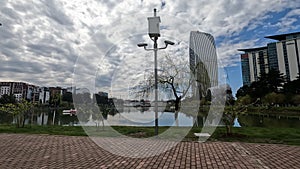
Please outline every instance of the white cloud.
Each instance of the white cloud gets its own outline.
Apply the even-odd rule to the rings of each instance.
[[[65,0],[20,1],[4,0],[0,2],[0,21],[3,25],[0,29],[0,56],[1,60],[0,67],[0,80],[25,80],[40,85],[70,85],[74,69],[77,76],[76,83],[87,83],[103,87],[107,90],[115,70],[119,68],[119,63],[133,64],[132,71],[147,66],[151,65],[153,57],[146,60],[142,58],[152,54],[136,47],[136,43],[145,41],[150,44],[151,40],[147,37],[147,17],[153,15],[153,8],[157,8],[162,21],[161,26],[165,29],[161,30],[162,37],[160,43],[163,47],[162,40],[168,39],[182,45],[171,46],[168,51],[173,53],[177,57],[188,56],[189,30],[198,30],[210,33],[218,40],[223,38],[218,46],[218,54],[224,66],[235,65],[239,60],[237,48],[254,47],[256,40],[250,37],[245,41],[231,40],[235,37],[244,29],[252,30],[260,27],[265,19],[273,19],[268,12],[278,12],[292,8],[280,21],[277,26],[282,29],[286,28],[299,29],[295,24],[299,18],[299,6],[296,1],[271,1],[263,0],[257,1],[221,0],[207,1],[201,0],[183,1],[179,0],[163,1],[164,7],[161,0],[149,1],[117,1]],[[148,64],[138,64],[145,60]],[[183,49],[187,52],[179,52]],[[133,75],[131,71],[127,75]],[[122,75],[126,77],[126,72]],[[125,62],[122,58],[126,58]]]

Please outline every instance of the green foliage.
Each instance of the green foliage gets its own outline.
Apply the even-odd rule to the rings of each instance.
[[[227,131],[226,129],[226,134],[228,135],[232,135],[232,127],[234,124],[234,120],[239,116],[237,115],[243,114],[247,111],[247,107],[243,105],[236,104],[235,106],[229,106],[225,107],[223,115],[222,120],[225,124]]]
[[[94,97],[96,100],[97,104],[108,104],[108,97],[99,95],[100,94],[95,94]]]
[[[237,90],[236,97],[239,98],[244,96],[249,95],[249,94],[251,90],[251,88],[247,85],[245,85],[241,87]]]
[[[277,105],[288,104],[299,105],[299,102],[297,97],[300,93],[300,80],[299,75],[296,80],[292,81],[286,81],[284,76],[278,71],[274,70],[270,70],[270,72],[268,73],[261,74],[261,75],[258,80],[259,81],[252,82],[250,86],[245,85],[238,89],[236,96],[238,99],[245,96],[249,95],[250,96],[252,101],[254,100],[261,99],[262,103],[269,105]]]
[[[292,100],[290,101],[295,105],[300,105],[300,94],[293,96]]]
[[[16,127],[24,127],[25,119],[29,114],[33,107],[33,104],[25,100],[21,100],[21,101],[14,104],[10,103],[4,105],[0,107],[0,111],[1,111],[12,114],[14,118],[16,121]]]
[[[269,105],[275,105],[275,104],[279,105],[284,103],[285,101],[285,95],[283,94],[273,92],[271,93],[270,93],[265,96],[264,97],[262,100],[263,103]]]
[[[1,104],[16,103],[16,99],[15,99],[14,95],[9,95],[5,94],[1,96],[3,97],[0,98],[0,104]]]
[[[71,92],[67,92],[63,94],[62,97],[62,101],[67,101],[65,102],[72,103],[73,101],[73,97]]]
[[[238,98],[236,103],[238,104],[247,105],[251,104],[253,101],[250,95],[246,95]]]
[[[300,80],[299,75],[296,80],[287,82],[284,86],[284,92],[287,93],[296,94],[300,94]]]
[[[56,107],[60,105],[61,103],[61,95],[60,94],[56,94],[50,98],[50,105],[54,107]]]

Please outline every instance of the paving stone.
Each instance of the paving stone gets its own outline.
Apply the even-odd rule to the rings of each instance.
[[[130,169],[135,168],[160,168],[164,169],[169,168],[214,168],[227,169],[232,168],[249,169],[262,168],[266,169],[281,168],[299,168],[300,164],[300,146],[293,146],[269,144],[264,144],[217,142],[209,142],[205,143],[193,142],[181,142],[174,147],[156,156],[141,158],[135,158],[119,156],[108,151],[100,147],[88,137],[44,135],[10,134],[0,134],[0,169],[23,168],[101,168],[105,169],[112,168],[126,168]],[[138,148],[139,149],[143,148],[142,143],[136,139],[132,139],[132,149]],[[122,145],[119,138],[109,138],[111,142],[117,145]],[[162,142],[157,142],[157,147],[165,148],[166,144]],[[105,137],[103,141],[107,140]]]

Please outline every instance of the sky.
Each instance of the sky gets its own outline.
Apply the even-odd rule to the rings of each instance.
[[[163,40],[175,41],[175,45],[159,52],[159,56],[170,55],[176,60],[188,62],[189,32],[193,30],[209,33],[215,37],[218,59],[218,66],[226,73],[226,81],[232,88],[234,92],[242,85],[240,61],[240,52],[236,49],[264,46],[273,40],[263,38],[266,36],[300,31],[300,5],[299,0],[216,0],[192,0],[188,1],[174,0],[128,0],[124,1],[114,0],[18,0],[0,0],[0,40],[0,81],[22,81],[41,86],[77,86],[97,91],[101,90],[111,93],[118,90],[120,84],[128,87],[139,83],[139,79],[143,79],[146,74],[153,70],[153,53],[145,51],[135,45],[140,42],[147,42],[150,48],[152,43],[147,34],[148,25],[147,17],[153,16],[153,9],[157,7],[157,15],[161,17],[159,46],[164,46]]]

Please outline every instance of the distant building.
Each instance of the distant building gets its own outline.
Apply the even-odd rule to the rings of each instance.
[[[32,85],[28,85],[27,96],[26,95],[27,100],[29,100],[35,103],[35,102],[39,102],[39,87],[37,86]]]
[[[49,104],[51,98],[60,97],[64,94],[69,91],[71,91],[75,92],[75,87],[68,88],[56,87],[41,87],[23,82],[0,82],[0,98],[5,94],[9,95],[13,95],[16,99],[18,101],[22,100],[20,99],[25,99],[34,103],[37,102],[43,104]]]
[[[243,76],[242,77],[244,85],[250,85],[252,81],[257,81],[261,73],[267,73],[269,72],[268,59],[267,51],[267,47],[260,47],[258,48],[240,49],[240,51],[244,51],[246,53],[241,55],[242,74]]]
[[[189,56],[190,65],[191,71],[192,71],[196,82],[192,84],[192,89],[194,96],[200,98],[206,95],[207,90],[211,87],[217,86],[218,84],[218,69],[216,49],[215,42],[213,36],[207,33],[205,33],[197,31],[191,31],[190,33]]]
[[[276,40],[276,42],[269,43],[264,47],[244,49],[239,49],[240,51],[244,51],[245,53],[241,55],[241,60],[243,83],[245,85],[250,85],[252,82],[257,81],[261,73],[267,73],[272,69],[276,70],[285,75],[288,81],[295,80],[298,75],[300,71],[300,31],[295,33],[281,34],[280,35],[266,36],[265,38]]]
[[[39,103],[44,104],[48,104],[50,100],[50,93],[49,88],[45,87],[40,87],[39,90]]]
[[[71,86],[73,87],[68,87],[66,88],[67,92],[69,92],[73,94],[76,94],[76,86]]]
[[[98,92],[98,95],[103,97],[107,97],[108,99],[108,93],[106,92]]]
[[[50,97],[52,97],[56,95],[63,95],[67,90],[60,87],[49,87],[50,95]]]
[[[1,97],[6,94],[9,95],[13,95],[16,99],[18,101],[22,100],[20,99],[25,99],[33,102],[38,101],[38,97],[35,95],[38,94],[38,88],[37,86],[22,82],[0,82],[0,97]]]
[[[64,89],[60,87],[49,87],[50,99],[50,103],[52,99],[52,102],[54,98],[59,98],[68,91],[66,90],[68,89]]]
[[[291,80],[289,81],[295,80],[299,73],[300,67],[300,32],[296,32],[296,33],[283,34],[264,37],[270,39],[277,40],[277,42],[271,43],[268,44],[269,58],[269,64],[270,68],[273,68],[278,70],[282,73],[287,76],[287,80]]]
[[[2,95],[6,95],[4,94],[10,95],[11,93],[11,89],[10,85],[6,86],[5,84],[4,86],[0,86],[0,97],[1,99]]]
[[[33,102],[37,101],[35,94],[39,93],[38,92],[38,88],[37,86],[22,82],[0,82],[0,97],[1,97],[5,94],[10,95],[14,95],[14,96],[18,102],[19,101],[22,99],[25,99]]]

